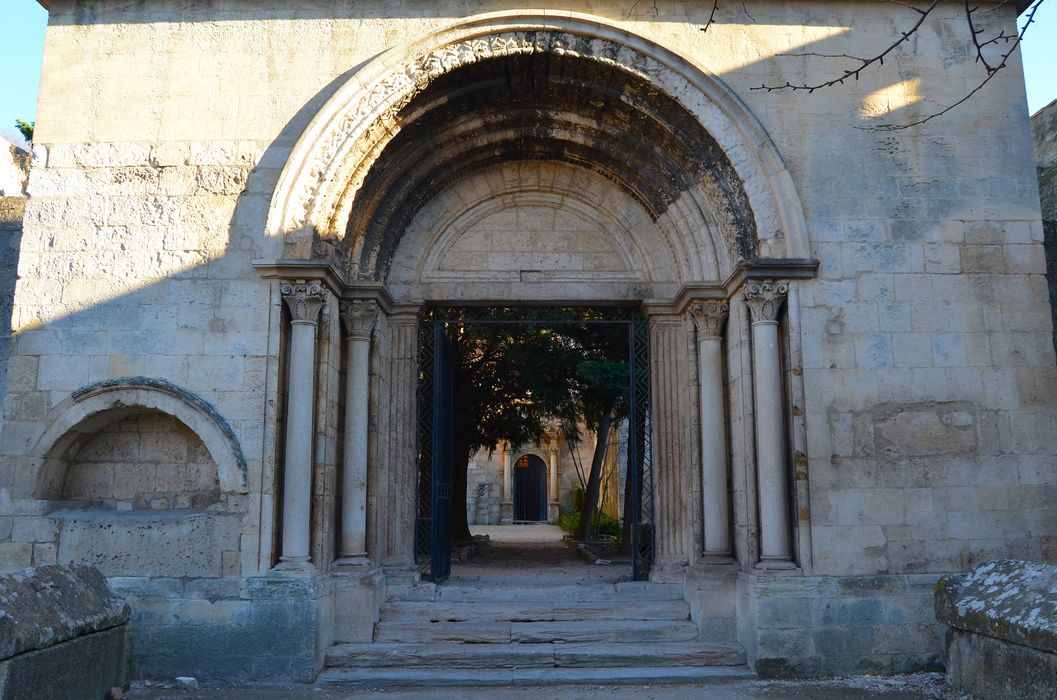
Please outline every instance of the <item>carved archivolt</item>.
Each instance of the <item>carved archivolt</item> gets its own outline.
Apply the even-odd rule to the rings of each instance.
[[[346,222],[368,162],[380,152],[378,145],[392,132],[398,113],[437,77],[480,60],[538,52],[551,52],[600,62],[637,76],[680,100],[715,138],[735,165],[752,205],[759,237],[768,246],[760,253],[772,256],[807,257],[802,210],[790,177],[770,139],[740,101],[722,82],[667,50],[592,17],[570,13],[557,16],[512,13],[481,15],[402,49],[391,50],[368,65],[337,92],[306,129],[281,176],[269,214],[269,234],[288,236],[287,256],[306,257],[311,253],[310,242],[315,235],[336,236]]]

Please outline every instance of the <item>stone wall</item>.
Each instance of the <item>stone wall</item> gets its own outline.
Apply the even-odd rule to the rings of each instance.
[[[203,508],[219,501],[220,492],[216,465],[199,438],[184,425],[172,417],[154,413],[117,422],[98,432],[82,447],[71,461],[63,488],[62,500],[75,501],[78,505],[100,507],[113,510],[157,510]]]

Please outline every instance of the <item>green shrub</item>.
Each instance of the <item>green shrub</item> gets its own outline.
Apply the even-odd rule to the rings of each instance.
[[[597,528],[592,534],[592,539],[596,540],[602,538],[611,539],[619,544],[622,538],[622,529],[620,521],[616,518],[603,513],[598,520]],[[563,530],[571,534],[575,534],[579,526],[580,516],[579,512],[574,511],[561,514],[558,519],[558,526]]]

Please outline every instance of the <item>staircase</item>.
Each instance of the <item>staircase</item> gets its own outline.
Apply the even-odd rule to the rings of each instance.
[[[749,677],[743,649],[737,644],[701,643],[679,586],[631,582],[528,586],[440,585],[391,586],[371,643],[335,645],[328,650],[320,681],[379,685],[523,685],[686,682]]]

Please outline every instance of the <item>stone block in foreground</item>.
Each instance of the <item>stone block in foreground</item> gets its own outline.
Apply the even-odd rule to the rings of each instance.
[[[131,649],[128,606],[111,592],[102,574],[95,568],[73,564],[28,568],[0,577],[0,699],[36,697],[102,698],[111,687],[125,687],[128,681]]]
[[[952,683],[980,697],[1011,698],[1057,697],[1057,566],[1034,562],[1002,560],[985,564],[964,575],[944,577],[936,585],[935,609],[937,620],[950,626],[948,633],[947,670]]]

